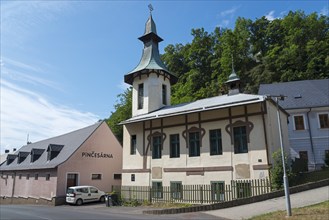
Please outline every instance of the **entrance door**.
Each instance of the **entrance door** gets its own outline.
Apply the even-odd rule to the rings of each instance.
[[[305,165],[305,171],[308,171],[308,152],[306,151],[300,151],[299,154],[300,159],[303,161],[304,161]]]
[[[67,176],[67,187],[65,188],[68,188],[72,186],[77,186],[78,184],[78,174],[76,174],[68,173]]]

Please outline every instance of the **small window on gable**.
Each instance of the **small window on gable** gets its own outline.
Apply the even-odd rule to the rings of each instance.
[[[329,128],[329,114],[327,113],[322,113],[318,115],[319,123],[319,127],[322,129]]]
[[[50,179],[50,174],[49,173],[45,175],[47,176],[45,177],[46,181],[49,181]]]
[[[47,156],[47,160],[49,161],[53,159],[58,156],[60,152],[64,146],[65,145],[49,144],[47,151],[48,152]]]
[[[10,164],[16,159],[17,155],[15,154],[8,154],[7,156],[7,160],[6,164],[9,165]]]
[[[42,153],[46,150],[42,149],[33,148],[31,151],[31,163],[32,163],[39,159],[42,154]]]
[[[35,180],[38,180],[38,176],[39,176],[37,172],[34,176],[35,176]]]

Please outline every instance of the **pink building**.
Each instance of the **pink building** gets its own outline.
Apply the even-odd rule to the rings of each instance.
[[[27,144],[13,154],[9,154],[6,161],[0,167],[0,185],[1,189],[0,194],[1,198],[0,203],[51,203],[55,205],[61,204],[65,202],[66,189],[71,186],[80,185],[90,185],[98,187],[101,191],[110,192],[112,185],[121,185],[122,147],[115,137],[106,123],[103,121],[90,126],[59,136],[33,143]]]

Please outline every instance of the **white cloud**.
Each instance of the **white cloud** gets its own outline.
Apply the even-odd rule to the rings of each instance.
[[[220,15],[223,17],[230,15],[228,16],[233,17],[235,13],[239,7],[233,7],[233,8],[220,12]]]
[[[265,16],[266,19],[270,21],[274,21],[272,20],[276,19],[274,16],[275,11],[273,10],[271,11],[266,15]]]
[[[91,113],[83,112],[70,108],[52,103],[40,95],[30,90],[24,89],[5,80],[1,80],[1,122],[0,126],[1,130],[1,152],[5,149],[19,148],[26,143],[27,134],[29,133],[30,141],[34,142],[62,134],[90,125],[98,121],[99,117]]]
[[[39,28],[44,22],[54,20],[61,15],[63,11],[72,11],[71,2],[69,1],[7,1],[5,2],[1,2],[1,35],[4,40],[14,46],[22,46],[26,39],[34,33],[33,28]]]
[[[222,20],[220,24],[217,26],[222,27],[228,27],[228,26],[230,23],[230,21],[228,20]]]
[[[2,57],[1,64],[1,73],[2,73],[1,77],[8,80],[13,81],[27,83],[35,85],[41,85],[45,86],[49,88],[50,87],[57,90],[61,90],[61,88],[59,84],[43,78],[37,75],[45,74],[43,73],[46,72],[39,67],[37,67],[18,61],[14,60],[4,57]]]
[[[326,6],[322,8],[320,12],[321,16],[322,15],[328,16],[328,6]]]

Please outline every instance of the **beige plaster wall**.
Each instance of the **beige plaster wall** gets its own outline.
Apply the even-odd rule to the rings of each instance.
[[[185,139],[182,134],[185,129],[185,125],[163,128],[163,132],[167,135],[163,145],[162,159],[152,159],[152,152],[148,149],[147,156],[147,169],[154,170],[155,167],[158,173],[160,169],[162,174],[156,174],[157,178],[152,178],[153,175],[149,173],[134,173],[136,176],[135,182],[131,182],[130,178],[132,173],[127,173],[123,174],[123,185],[140,185],[149,184],[153,181],[162,181],[164,185],[168,185],[170,181],[181,181],[185,184],[208,184],[212,181],[222,181],[229,182],[233,179],[251,179],[266,178],[270,175],[267,169],[259,170],[254,170],[253,165],[262,165],[266,166],[268,164],[263,119],[260,113],[261,109],[261,103],[247,105],[247,112],[253,114],[247,117],[249,122],[253,122],[253,128],[250,134],[250,143],[248,143],[248,153],[238,154],[234,154],[234,147],[231,143],[230,135],[225,129],[230,122],[228,116],[228,109],[205,111],[201,113],[201,120],[222,119],[214,121],[201,123],[201,126],[206,132],[202,140],[202,144],[199,157],[189,157]],[[143,169],[143,164],[142,152],[143,146],[143,122],[125,125],[124,130],[123,169]],[[277,132],[271,130],[277,128],[277,122],[275,122],[276,113],[273,109],[274,106],[268,102],[267,107],[268,114],[264,116],[267,134],[269,137],[269,147],[273,150],[277,148],[274,142],[278,143],[278,136]],[[225,167],[229,166],[233,167],[233,171],[226,171],[206,172],[202,175],[195,175],[187,176],[185,172],[163,172],[164,168],[215,167]],[[221,129],[223,154],[210,157],[209,134],[210,129]],[[170,134],[179,134],[180,138],[180,158],[170,158],[169,150]],[[245,108],[241,106],[231,108],[232,116],[236,117],[232,119],[232,123],[239,121],[245,122],[247,120],[244,114]],[[163,118],[163,125],[167,125],[180,124],[185,122],[185,117],[181,116]],[[130,135],[137,135],[137,155],[130,155]],[[198,119],[198,114],[195,113],[188,116],[189,128],[199,126]],[[148,143],[147,137],[150,133],[150,129],[145,132],[145,150]],[[161,129],[152,129],[152,132],[161,132]],[[286,124],[283,124],[283,131],[287,130]],[[147,129],[151,123],[145,122]],[[288,143],[288,137],[285,135],[285,142]],[[161,123],[152,123],[153,126]],[[136,178],[143,175],[142,179]]]
[[[111,191],[113,185],[120,185],[122,180],[114,180],[113,174],[121,174],[122,162],[122,147],[113,134],[105,122],[104,121],[96,130],[69,159],[58,167],[58,181],[57,196],[65,195],[67,182],[66,178],[68,173],[77,173],[79,176],[78,185],[90,185],[98,187],[99,189],[107,192]],[[86,157],[81,155],[85,152],[94,153],[112,154],[114,158],[94,157]],[[102,180],[92,180],[91,178],[92,174],[102,174]]]

